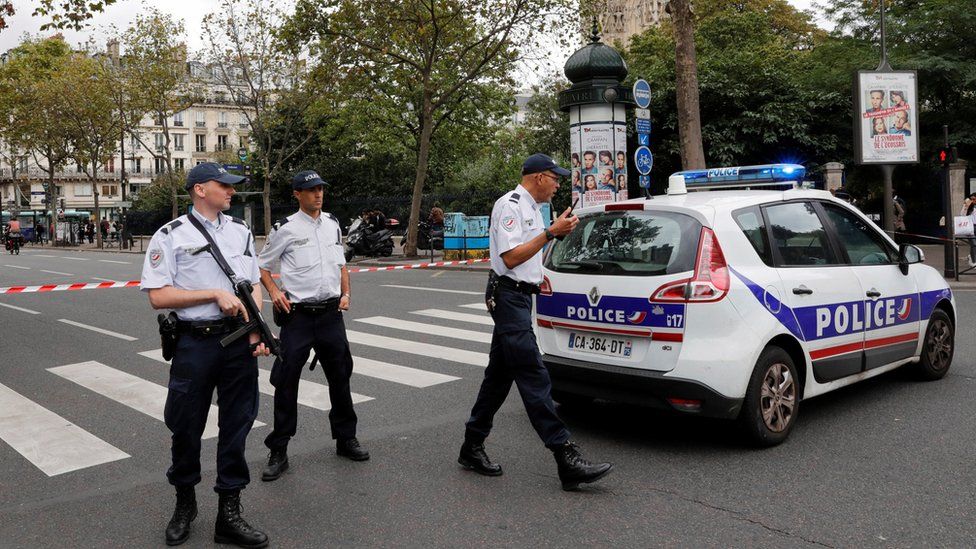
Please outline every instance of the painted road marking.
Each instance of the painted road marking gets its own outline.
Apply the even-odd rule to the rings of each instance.
[[[0,303],[0,306],[30,314],[38,315],[42,313],[32,310],[11,305]]]
[[[59,322],[86,329],[99,333],[127,341],[136,341],[138,338],[133,337],[108,330],[91,326],[66,319],[58,319]]]
[[[347,330],[348,340],[353,343],[424,356],[428,358],[439,359],[482,367],[486,367],[488,360],[488,354],[442,346],[375,335],[351,330]]]
[[[22,266],[14,265],[3,265],[6,267],[24,270],[31,270],[29,269],[31,268]]]
[[[491,343],[492,334],[487,333],[439,325],[416,322],[381,316],[358,319],[356,321],[383,327],[420,333],[483,343]]]
[[[381,285],[385,287],[430,291],[437,292],[462,294],[471,295],[480,295],[483,293],[481,292],[445,289],[439,288],[422,287],[387,284]]]
[[[127,265],[132,263],[128,262],[111,260],[103,260],[101,259],[96,261],[117,264],[122,264]]]
[[[0,383],[0,438],[48,476],[52,476],[130,457],[129,455],[70,422],[64,418],[26,398]]]
[[[75,276],[74,274],[48,270],[45,270],[41,269],[41,272],[58,275],[69,276]]]
[[[415,314],[442,319],[473,323],[484,325],[493,326],[494,323],[490,316],[481,315],[477,315],[437,309],[427,309],[425,310],[411,311]]]
[[[354,356],[353,360],[354,364],[353,373],[418,388],[423,388],[460,379],[457,377],[388,363]]]

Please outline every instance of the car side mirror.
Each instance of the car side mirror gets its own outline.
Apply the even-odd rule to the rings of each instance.
[[[921,249],[914,245],[903,243],[899,247],[899,255],[898,262],[901,272],[906,275],[908,274],[908,265],[913,264],[924,262],[924,254]]]

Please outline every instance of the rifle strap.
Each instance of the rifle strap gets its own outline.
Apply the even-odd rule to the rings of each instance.
[[[218,246],[210,234],[196,216],[191,212],[186,215],[190,222],[205,238],[210,245],[211,254],[225,274],[230,278],[232,285],[237,278],[237,276],[227,262]]]

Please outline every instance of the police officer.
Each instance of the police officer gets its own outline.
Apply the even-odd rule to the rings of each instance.
[[[327,378],[331,403],[329,416],[333,440],[337,439],[337,454],[355,461],[369,460],[369,454],[356,439],[357,416],[354,412],[349,383],[353,364],[342,315],[350,306],[350,286],[338,220],[333,215],[322,210],[325,183],[315,171],[303,171],[294,175],[292,182],[293,193],[299,204],[299,211],[276,223],[259,257],[261,280],[272,299],[281,328],[281,358],[275,362],[270,380],[274,387],[274,428],[264,441],[270,450],[268,463],[262,475],[264,481],[274,481],[288,468],[287,445],[297,429],[297,400],[300,375],[313,348]],[[284,292],[272,280],[271,270],[279,262]]]
[[[234,186],[247,178],[228,174],[218,163],[202,163],[188,173],[185,186],[193,202],[192,213],[182,216],[159,229],[153,236],[144,262],[141,285],[154,309],[174,309],[177,316],[176,329],[179,335],[171,365],[164,415],[166,425],[172,433],[172,464],[167,472],[168,481],[176,487],[177,501],[175,510],[166,530],[166,544],[181,545],[190,535],[190,523],[198,515],[194,487],[200,480],[200,448],[213,393],[216,387],[219,412],[216,491],[220,497],[214,541],[247,547],[264,547],[269,543],[266,534],[251,527],[240,515],[240,491],[249,483],[249,472],[245,457],[245,441],[258,411],[258,381],[257,356],[266,356],[269,352],[255,331],[222,348],[219,340],[242,325],[240,317],[247,317],[243,303],[235,294],[231,283],[210,254],[199,252],[209,242],[190,220],[192,214],[206,229],[237,276],[252,282],[254,302],[262,304],[258,269],[250,230],[243,221],[223,214],[235,193]]]
[[[569,171],[560,167],[545,154],[533,154],[523,163],[521,184],[498,200],[492,210],[490,230],[490,249],[491,271],[485,300],[495,323],[488,364],[478,396],[466,425],[465,437],[458,460],[462,466],[488,476],[502,475],[502,468],[489,460],[483,444],[491,429],[494,416],[505,400],[514,380],[532,424],[547,448],[553,452],[563,490],[575,490],[580,483],[594,482],[608,473],[613,465],[609,463],[593,464],[584,459],[575,444],[569,440],[570,433],[557,415],[551,397],[551,381],[540,356],[531,324],[532,295],[538,293],[542,278],[542,248],[554,238],[570,233],[579,222],[568,207],[548,229],[544,227],[539,207],[550,201],[559,185],[559,178],[570,175]]]

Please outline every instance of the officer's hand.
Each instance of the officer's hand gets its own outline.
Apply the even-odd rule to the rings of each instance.
[[[241,300],[235,295],[229,292],[222,290],[215,290],[215,302],[221,310],[224,315],[228,317],[235,317],[242,313],[244,318],[244,322],[248,322],[247,312]]]
[[[252,355],[256,357],[265,356],[270,356],[270,350],[260,339],[260,335],[256,332],[251,332],[249,335],[249,342],[254,348]]]
[[[343,311],[345,311],[349,310],[350,303],[350,299],[349,296],[344,295],[340,298],[339,305],[339,309]]]
[[[284,292],[278,291],[272,298],[273,306],[279,310],[281,310],[287,313],[290,313],[290,302]]]
[[[578,225],[579,221],[578,217],[574,215],[571,215],[571,208],[567,208],[553,223],[549,228],[552,233],[557,236],[562,236],[568,234]]]

